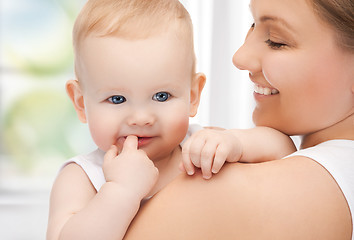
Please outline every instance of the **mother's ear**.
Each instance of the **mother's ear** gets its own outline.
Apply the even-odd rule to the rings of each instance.
[[[206,80],[206,76],[202,73],[198,73],[194,74],[191,85],[190,100],[190,117],[194,117],[197,113],[198,108],[200,101],[201,94],[205,84]]]
[[[76,111],[79,119],[82,123],[86,123],[87,122],[86,118],[85,109],[84,100],[81,88],[79,83],[78,80],[68,80],[65,87],[66,87],[66,91],[73,104]]]

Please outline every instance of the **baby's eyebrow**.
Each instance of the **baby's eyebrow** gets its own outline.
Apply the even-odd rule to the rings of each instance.
[[[101,93],[108,93],[106,92],[113,93],[121,92],[125,92],[129,91],[125,88],[121,88],[114,87],[110,88],[100,88],[96,90],[96,93],[100,94]]]

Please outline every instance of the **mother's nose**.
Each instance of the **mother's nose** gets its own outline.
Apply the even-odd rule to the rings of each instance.
[[[257,49],[257,45],[252,45],[252,41],[250,39],[246,39],[245,43],[237,50],[233,56],[233,63],[238,69],[243,70],[247,70],[254,73],[254,72],[261,71],[261,54],[261,49]]]

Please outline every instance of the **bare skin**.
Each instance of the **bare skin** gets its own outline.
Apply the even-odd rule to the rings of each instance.
[[[225,165],[222,170],[209,181],[203,180],[199,173],[192,177],[182,175],[160,192],[140,210],[124,239],[258,239],[350,239],[351,233],[351,218],[348,206],[344,197],[337,184],[324,168],[308,158],[302,157],[294,157],[284,160],[276,160],[268,162],[255,164],[247,164],[237,163]]]

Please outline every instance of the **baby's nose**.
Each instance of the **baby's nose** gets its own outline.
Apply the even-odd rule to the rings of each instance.
[[[146,110],[142,109],[141,110],[135,111],[132,113],[128,120],[128,124],[132,126],[147,126],[152,125],[154,124],[156,120],[153,114]]]

